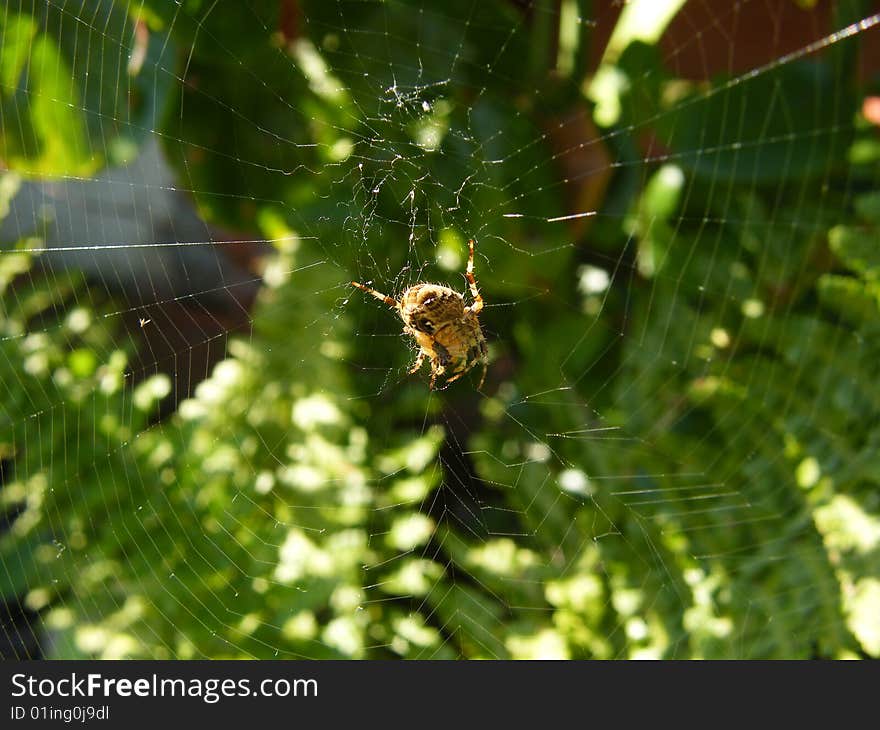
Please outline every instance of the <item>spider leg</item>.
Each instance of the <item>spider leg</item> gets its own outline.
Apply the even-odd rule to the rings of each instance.
[[[351,285],[369,294],[393,308],[399,309],[399,303],[392,298],[372,288],[358,282],[351,281]]]
[[[479,364],[482,364],[482,371],[481,376],[477,390],[481,389],[484,383],[488,367],[488,358],[484,355],[483,357],[474,360],[461,370],[455,373],[444,382],[442,389],[445,390],[450,384],[459,379],[468,373]]]
[[[473,239],[470,239],[468,244],[469,246],[469,256],[466,271],[466,275],[474,302],[469,308],[472,313],[477,314],[483,309],[483,300],[477,286],[473,272],[474,266],[474,247],[475,243]]]
[[[445,381],[444,389],[453,382],[459,379],[469,372],[469,371],[480,361],[476,360],[466,365],[462,370],[457,372]]]
[[[419,353],[413,365],[408,372],[408,374],[412,374],[418,371],[422,365],[426,356],[424,352],[419,352]]]

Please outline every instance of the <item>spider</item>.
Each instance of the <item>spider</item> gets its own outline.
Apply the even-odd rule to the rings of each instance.
[[[369,294],[395,309],[404,323],[403,333],[413,336],[419,348],[419,353],[409,373],[417,372],[427,357],[431,365],[430,389],[434,390],[438,376],[447,376],[444,388],[467,373],[479,363],[483,368],[478,390],[482,387],[486,374],[488,360],[486,343],[477,317],[483,306],[483,300],[478,290],[474,276],[474,241],[470,239],[468,261],[465,273],[474,302],[466,306],[463,295],[452,289],[438,284],[419,283],[406,289],[398,300],[361,283],[352,281],[351,285]]]

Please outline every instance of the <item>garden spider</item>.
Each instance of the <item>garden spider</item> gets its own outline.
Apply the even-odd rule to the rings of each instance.
[[[369,294],[395,309],[404,323],[403,333],[413,336],[419,348],[419,353],[409,373],[417,372],[427,357],[431,365],[430,389],[434,389],[438,376],[447,376],[443,389],[479,364],[484,366],[478,389],[482,387],[487,371],[488,351],[478,318],[484,302],[478,290],[474,276],[474,240],[469,240],[469,259],[465,273],[474,302],[466,306],[463,295],[452,289],[438,284],[419,283],[406,289],[397,300],[361,283],[352,281],[351,285]]]

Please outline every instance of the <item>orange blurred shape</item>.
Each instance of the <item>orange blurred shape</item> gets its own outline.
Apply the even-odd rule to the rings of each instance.
[[[862,107],[862,113],[867,121],[876,126],[880,126],[880,96],[869,96],[864,99]]]

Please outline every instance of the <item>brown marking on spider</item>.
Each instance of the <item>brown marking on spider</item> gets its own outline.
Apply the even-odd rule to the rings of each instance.
[[[487,371],[488,353],[478,316],[483,307],[483,300],[478,290],[473,272],[474,266],[474,240],[469,240],[469,259],[465,273],[474,302],[468,306],[464,302],[464,296],[453,289],[437,284],[419,283],[405,290],[398,300],[353,280],[351,284],[396,310],[404,323],[403,333],[413,336],[419,348],[419,353],[409,373],[415,373],[427,358],[431,366],[430,388],[434,389],[438,376],[446,376],[444,388],[467,373],[479,363],[483,368],[478,390],[482,387]]]

